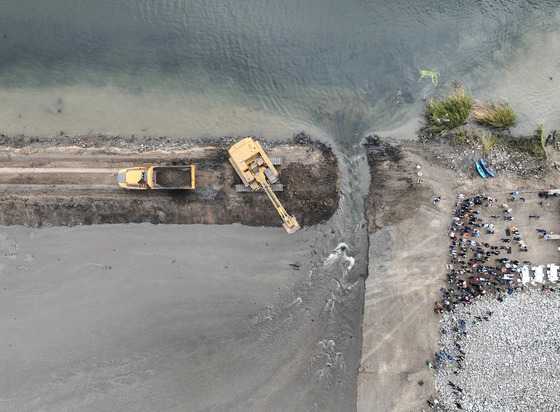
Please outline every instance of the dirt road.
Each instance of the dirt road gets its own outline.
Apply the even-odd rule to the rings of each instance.
[[[240,223],[251,226],[280,226],[282,221],[264,193],[235,193],[234,186],[242,183],[229,163],[227,149],[233,143],[229,140],[206,142],[197,145],[161,140],[148,146],[135,141],[126,141],[100,136],[80,136],[49,140],[0,137],[0,225],[21,225],[35,227],[89,224],[143,222],[184,224],[191,223],[222,224]],[[283,157],[283,165],[278,168],[284,191],[276,194],[287,211],[295,215],[300,225],[313,225],[329,219],[338,207],[339,176],[336,159],[329,147],[306,140],[290,144],[267,145],[265,149],[270,157]],[[133,191],[119,188],[115,180],[119,168],[142,165],[190,165],[197,165],[196,190],[168,190]]]

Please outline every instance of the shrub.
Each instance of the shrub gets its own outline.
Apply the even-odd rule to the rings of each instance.
[[[438,99],[433,97],[427,102],[426,111],[426,117],[428,121],[428,130],[429,132],[442,134],[465,123],[469,116],[471,108],[473,104],[473,99],[459,85],[454,92],[446,96],[442,99]]]
[[[487,105],[477,100],[471,113],[476,120],[476,121],[485,126],[500,129],[507,128],[516,124],[517,118],[516,114],[511,105],[507,102],[494,103]]]
[[[512,154],[522,154],[530,156],[534,159],[538,161],[545,161],[547,158],[547,153],[545,149],[542,144],[541,136],[538,135],[539,131],[538,129],[533,136],[527,137],[509,137],[505,140],[504,144]]]
[[[454,131],[450,136],[450,143],[453,145],[457,145],[468,144],[474,147],[480,143],[480,137],[466,129],[460,129],[462,130]]]

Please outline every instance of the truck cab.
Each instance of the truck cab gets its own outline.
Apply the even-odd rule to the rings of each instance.
[[[133,167],[119,170],[117,179],[119,186],[128,189],[147,189],[147,168],[143,167]]]

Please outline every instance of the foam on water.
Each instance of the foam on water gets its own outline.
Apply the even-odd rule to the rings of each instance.
[[[344,243],[339,243],[335,249],[325,260],[323,265],[324,269],[326,269],[332,266],[335,261],[342,255],[347,248],[347,245]]]
[[[340,284],[346,285],[349,281],[349,274],[356,262],[354,257],[347,255],[348,246],[344,243],[339,243],[336,247],[334,251],[330,254],[325,259],[323,263],[323,269],[327,270],[335,267],[335,263],[340,263],[336,267],[340,272],[341,280],[340,278],[341,284],[337,280],[337,284],[340,288]],[[357,281],[354,279],[351,283],[355,283]]]

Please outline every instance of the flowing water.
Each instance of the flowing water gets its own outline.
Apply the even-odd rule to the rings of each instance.
[[[315,396],[295,404],[323,410],[337,397],[347,406],[353,403],[359,341],[353,337],[360,328],[361,277],[367,273],[367,243],[362,200],[369,184],[366,164],[359,145],[369,132],[411,138],[420,126],[424,99],[436,93],[447,93],[457,81],[478,100],[508,98],[520,116],[519,133],[531,133],[541,121],[548,131],[559,127],[560,63],[560,5],[557,1],[503,0],[395,0],[391,1],[329,0],[318,2],[295,0],[83,0],[67,1],[3,0],[0,5],[0,133],[47,136],[101,132],[124,136],[210,137],[255,135],[267,139],[285,139],[302,130],[333,145],[342,167],[341,207],[324,236],[317,236],[311,270],[270,311],[275,323],[264,326],[265,311],[255,321],[253,350],[272,355],[278,344],[265,341],[272,336],[284,342],[309,330],[309,315],[318,319],[316,344],[308,353],[305,370],[295,371],[293,380]],[[290,333],[278,332],[290,324]],[[314,306],[318,312],[305,315]],[[295,390],[281,395],[294,396]]]

